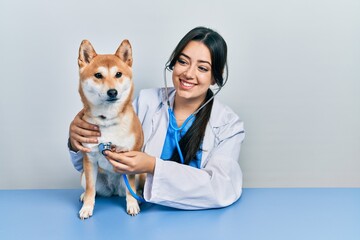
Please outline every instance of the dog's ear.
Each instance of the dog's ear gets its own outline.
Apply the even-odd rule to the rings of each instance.
[[[133,60],[132,55],[132,49],[130,43],[126,38],[125,40],[123,40],[121,44],[117,50],[115,54],[117,56],[130,67],[132,67]]]
[[[82,68],[88,65],[93,58],[97,56],[97,55],[93,47],[89,41],[87,40],[83,40],[81,43],[79,50],[78,64],[80,68]]]

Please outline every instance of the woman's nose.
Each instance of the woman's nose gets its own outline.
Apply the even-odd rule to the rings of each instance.
[[[187,69],[185,70],[184,75],[187,79],[191,79],[194,78],[195,72],[195,66],[193,66],[189,65]]]

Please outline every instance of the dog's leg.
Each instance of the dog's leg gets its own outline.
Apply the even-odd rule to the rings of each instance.
[[[146,173],[142,173],[142,174],[135,175],[138,177],[138,187],[137,191],[138,195],[143,195],[143,192],[146,179]]]
[[[82,220],[88,218],[92,216],[95,203],[96,188],[95,188],[98,170],[97,166],[90,161],[87,155],[84,155],[83,165],[84,167],[84,175],[82,184],[84,187],[85,191],[81,196],[81,200],[83,201],[83,205],[80,211],[79,212],[79,216]]]
[[[140,208],[138,202],[131,194],[127,188],[126,191],[127,214],[134,216],[138,214],[140,212]],[[136,193],[135,175],[127,175],[128,177],[129,183],[133,191]]]

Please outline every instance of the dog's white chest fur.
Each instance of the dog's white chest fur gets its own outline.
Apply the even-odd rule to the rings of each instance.
[[[113,172],[113,167],[109,162],[99,151],[98,145],[99,143],[106,143],[110,142],[116,147],[116,151],[127,151],[132,150],[134,146],[136,141],[134,133],[130,132],[131,126],[131,122],[132,120],[130,116],[126,115],[109,120],[97,118],[93,118],[86,120],[99,126],[100,128],[101,135],[98,139],[98,144],[92,144],[83,144],[87,147],[91,149],[91,153],[87,153],[91,162],[98,164],[100,168],[108,171]]]

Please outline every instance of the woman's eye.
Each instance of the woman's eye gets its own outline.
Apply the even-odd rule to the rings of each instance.
[[[179,64],[180,63],[182,65],[186,64],[186,61],[182,59],[179,59],[177,60]]]
[[[101,73],[95,73],[94,76],[98,79],[102,79],[103,77]]]
[[[121,72],[117,72],[115,76],[116,78],[120,78],[122,75],[122,73]]]
[[[203,67],[199,66],[201,67],[198,67],[200,71],[205,72],[209,71],[208,70],[207,68]]]

